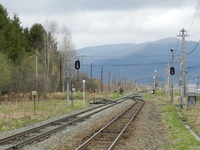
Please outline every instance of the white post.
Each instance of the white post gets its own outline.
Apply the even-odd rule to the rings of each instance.
[[[67,107],[71,106],[70,105],[69,96],[69,81],[67,81],[67,92],[66,90],[67,98]],[[67,80],[68,80],[68,79],[67,78]]]
[[[66,92],[67,102],[67,107],[71,106],[70,105],[69,96],[69,90],[70,76],[69,64],[69,60],[67,60],[67,75],[66,73],[67,77],[66,76],[67,82]]]
[[[35,59],[36,63],[36,79],[35,86],[36,96],[35,94],[36,97],[34,99],[34,114],[35,116],[36,106],[36,101],[38,101],[38,80],[37,82],[38,78],[38,58],[36,55],[36,61]]]
[[[83,80],[83,105],[85,102],[85,80]]]

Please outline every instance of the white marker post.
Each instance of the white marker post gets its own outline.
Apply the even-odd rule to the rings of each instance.
[[[82,92],[83,96],[83,105],[85,102],[85,80],[83,80],[83,94]]]

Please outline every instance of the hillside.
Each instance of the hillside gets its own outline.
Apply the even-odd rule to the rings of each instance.
[[[104,79],[106,81],[108,77],[108,71],[112,74],[113,79],[118,80],[124,78],[124,80],[137,80],[138,83],[147,84],[151,83],[155,68],[156,68],[159,81],[162,82],[164,81],[164,67],[167,62],[169,58],[170,62],[172,58],[171,48],[173,48],[175,53],[175,63],[176,73],[174,78],[177,80],[178,78],[179,67],[179,63],[181,51],[181,40],[176,38],[167,38],[156,41],[148,42],[140,44],[136,44],[130,43],[126,44],[104,45],[92,47],[83,48],[78,50],[78,54],[83,62],[83,66],[82,70],[90,75],[90,68],[91,62],[93,65],[93,76],[100,79],[101,67],[103,65]],[[200,68],[199,63],[200,63],[198,54],[200,50],[199,50],[198,46],[192,54],[187,55],[195,46],[198,42],[190,41],[186,41],[186,65],[187,77],[189,82],[193,82],[195,74],[200,74]]]

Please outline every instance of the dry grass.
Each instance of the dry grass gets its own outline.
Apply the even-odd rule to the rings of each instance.
[[[35,101],[35,110],[34,107],[34,101],[29,99],[31,98],[30,94],[20,94],[16,95],[12,94],[8,96],[5,97],[3,102],[1,102],[0,107],[0,132],[11,130],[37,122],[41,121],[58,116],[60,116],[69,112],[74,111],[81,108],[89,107],[89,104],[92,100],[92,94],[90,93],[86,93],[85,97],[86,95],[85,103],[83,103],[82,97],[82,93],[74,93],[73,96],[73,101],[72,103],[72,98],[70,94],[70,107],[67,107],[66,94],[57,93],[55,94],[49,94],[46,96],[40,95],[40,99],[39,101]],[[101,94],[97,94],[96,98],[100,98],[101,99],[107,97],[108,95]],[[119,94],[118,97],[114,97],[119,98]]]
[[[200,135],[200,100],[198,100],[196,104],[196,106],[193,106],[187,107],[184,109],[182,109],[180,110],[182,114],[184,117],[184,121],[186,121],[186,122],[198,135],[199,137]]]
[[[12,102],[8,101],[4,101],[0,106],[0,132],[1,132],[14,129],[30,124],[44,120],[54,117],[59,116],[64,114],[84,107],[88,107],[89,105],[87,101],[83,104],[82,100],[73,100],[73,106],[71,101],[70,106],[71,107],[67,107],[67,105],[66,100],[53,99],[49,99],[53,97],[49,97],[48,100],[44,100],[36,101],[35,104],[35,110],[34,107],[34,101],[26,100],[22,100],[16,99],[16,100]]]

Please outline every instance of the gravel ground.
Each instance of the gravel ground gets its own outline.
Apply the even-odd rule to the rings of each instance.
[[[125,134],[121,140],[120,144],[115,149],[136,150],[150,150],[154,149],[159,150],[163,149],[168,144],[165,132],[165,127],[160,118],[161,118],[160,114],[156,106],[152,103],[146,102],[141,112],[134,122],[133,122],[129,128],[129,131]],[[71,150],[75,149],[82,143],[91,135],[106,123],[110,120],[117,114],[131,104],[134,100],[128,100],[116,106],[93,116],[87,120],[74,126],[68,127],[66,129],[54,134],[49,138],[39,143],[24,147],[24,150]],[[12,134],[12,132],[20,132],[20,130],[24,130],[31,127],[27,127],[14,131],[8,133],[8,134]],[[43,123],[39,123],[31,126],[36,126]],[[5,133],[1,137],[5,136],[7,133]]]
[[[114,149],[119,150],[123,149],[130,150],[163,150],[169,144],[167,140],[166,132],[164,123],[161,121],[161,117],[159,112],[157,108],[153,103],[147,102],[146,103],[143,108],[143,109],[136,119],[131,125],[129,128],[128,132],[124,135],[120,142],[120,144]]]
[[[9,131],[4,132],[0,134],[0,139],[5,138],[5,137],[13,135],[27,130],[30,129],[37,127],[42,125],[53,121],[59,119],[63,118],[67,116],[69,116],[82,111],[86,110],[88,108],[83,108],[85,109],[76,110],[78,111],[71,112],[65,115],[64,115],[54,118],[49,119],[45,121],[36,123],[31,125],[28,125],[24,127],[17,129]],[[0,146],[0,150],[3,150],[9,146]],[[95,107],[100,105],[91,105],[91,107]],[[39,148],[38,150],[40,150]]]
[[[133,103],[133,100],[127,100],[129,101],[122,102],[122,103],[97,114],[92,116],[92,117],[83,122],[77,124],[77,125],[65,128],[67,129],[62,131],[54,134],[49,138],[39,143],[24,147],[24,150],[71,150],[75,149],[82,143],[84,138],[89,135],[90,135],[95,131],[97,130],[114,117],[118,114],[128,106],[132,103]]]

